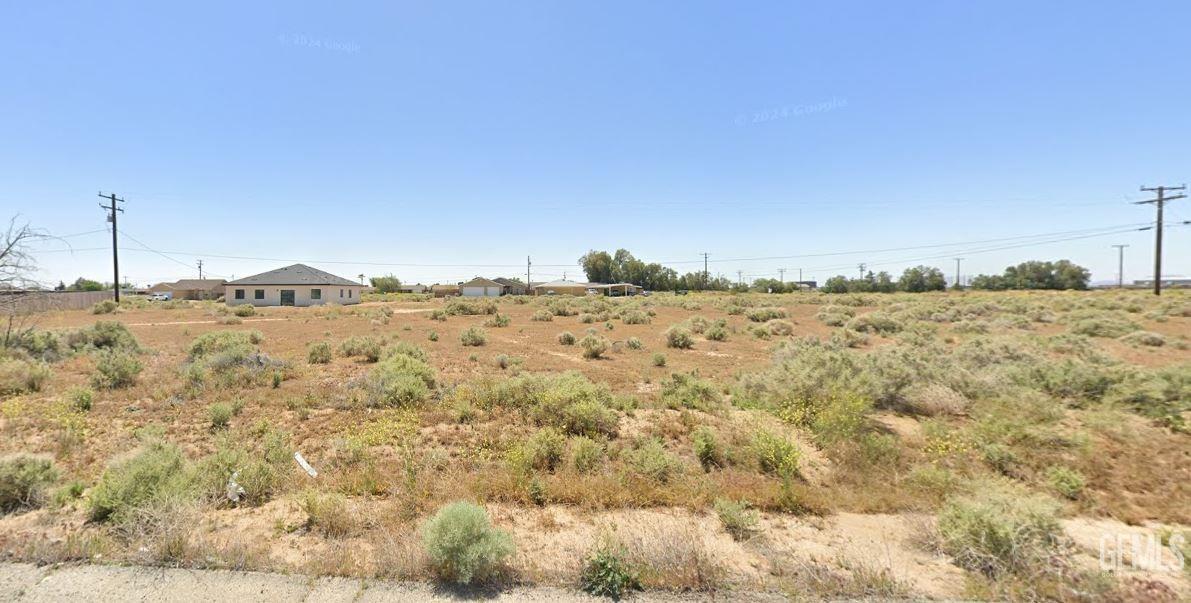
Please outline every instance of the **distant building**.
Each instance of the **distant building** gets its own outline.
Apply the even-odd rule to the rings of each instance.
[[[473,279],[459,286],[461,295],[465,297],[498,297],[502,295],[504,286],[500,283],[489,279],[477,276]]]
[[[523,295],[527,293],[527,288],[526,284],[516,280],[503,277],[499,277],[492,280],[502,285],[502,295]]]
[[[415,284],[402,284],[397,288],[397,292],[402,293],[413,293],[418,294],[427,292],[428,287],[419,283]]]
[[[451,285],[435,284],[430,287],[430,290],[434,297],[448,297],[460,295],[460,285]]]
[[[628,283],[583,283],[566,280],[558,280],[535,284],[531,289],[534,295],[570,295],[581,296],[585,295],[624,296],[636,295],[643,291],[641,287]]]
[[[225,283],[225,302],[229,305],[250,304],[256,306],[308,306],[335,303],[346,305],[359,303],[364,286],[358,282],[344,278],[301,264],[296,264],[286,267]]]
[[[1160,281],[1163,287],[1174,288],[1182,288],[1191,287],[1191,278],[1164,278]],[[1146,288],[1153,287],[1154,281],[1153,279],[1149,279],[1145,280],[1133,280],[1133,287],[1144,287]]]
[[[147,290],[148,294],[163,293],[172,299],[187,300],[203,300],[216,299],[224,294],[224,286],[227,282],[222,279],[183,279],[172,283],[158,283]]]

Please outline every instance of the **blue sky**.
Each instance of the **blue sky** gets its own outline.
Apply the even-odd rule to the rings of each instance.
[[[1136,224],[1154,219],[1138,186],[1190,181],[1191,55],[1177,28],[1191,16],[1186,2],[939,2],[707,3],[703,2],[497,3],[60,3],[7,3],[0,11],[0,69],[6,84],[0,99],[0,208],[56,235],[86,234],[40,245],[40,280],[111,279],[109,244],[96,192],[114,192],[127,199],[121,271],[139,284],[195,275],[194,261],[203,258],[209,274],[245,276],[283,263],[221,256],[304,260],[341,275],[393,273],[407,281],[450,282],[476,275],[523,274],[527,254],[540,266],[533,279],[579,275],[574,260],[588,249],[628,248],[640,259],[668,262],[681,272],[701,268],[700,252],[710,252],[712,273],[776,276],[778,267],[822,280],[862,262],[897,273],[911,263],[938,265],[951,275],[954,255],[965,256],[964,273],[989,272],[1026,259],[1070,259],[1091,268],[1095,279],[1116,278],[1116,243],[1127,243],[1126,278],[1145,278],[1152,263],[1152,232],[1131,232],[1028,247],[994,249],[1029,240],[888,252],[746,261],[740,259],[942,244]],[[1191,227],[1167,230],[1166,272],[1191,276]],[[1172,202],[1168,217],[1191,220],[1191,202]]]

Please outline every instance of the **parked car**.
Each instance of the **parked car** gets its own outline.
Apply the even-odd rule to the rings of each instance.
[[[154,293],[148,297],[148,301],[170,301],[170,296],[166,293]]]
[[[676,296],[677,295],[687,295],[689,292],[689,290],[681,289],[683,290],[679,290],[675,291]]]

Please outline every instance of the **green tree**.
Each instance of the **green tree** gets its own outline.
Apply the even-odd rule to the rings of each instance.
[[[401,281],[390,273],[389,275],[378,277],[370,277],[370,285],[379,293],[390,293],[397,292],[401,285]]]
[[[585,273],[586,277],[589,282],[608,283],[613,281],[613,258],[608,252],[591,250],[579,258],[579,263]]]

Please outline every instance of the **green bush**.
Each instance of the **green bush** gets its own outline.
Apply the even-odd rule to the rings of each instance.
[[[784,478],[793,477],[799,475],[799,463],[801,455],[796,445],[788,440],[765,431],[759,431],[754,435],[752,445],[754,454],[761,471]]]
[[[31,361],[19,359],[6,359],[0,358],[0,395],[40,391],[52,375],[52,371],[46,363],[39,361]]]
[[[546,427],[538,431],[528,438],[523,445],[513,451],[513,464],[522,470],[531,470],[554,471],[560,464],[564,455],[566,444],[566,437],[556,429],[552,427]]]
[[[890,315],[879,311],[874,311],[850,319],[846,324],[847,329],[864,333],[887,334],[897,333],[902,330],[902,324],[897,319]]]
[[[210,424],[212,429],[223,429],[228,426],[233,415],[233,409],[231,405],[226,403],[216,403],[209,406],[209,410]]]
[[[419,403],[429,397],[430,389],[436,385],[436,374],[434,369],[424,362],[412,356],[401,354],[395,354],[379,363],[370,372],[366,379],[366,386],[369,392],[369,403],[373,406],[401,407]]]
[[[605,455],[604,446],[595,440],[585,436],[577,436],[570,439],[570,464],[577,473],[584,474],[595,472],[603,465]]]
[[[1086,485],[1086,478],[1079,472],[1073,469],[1062,466],[1051,466],[1046,473],[1046,477],[1049,484],[1054,490],[1064,497],[1073,500],[1079,499]]]
[[[704,470],[709,471],[713,468],[723,467],[726,463],[726,455],[722,445],[712,429],[704,426],[697,429],[692,436],[694,452]]]
[[[763,323],[772,320],[786,318],[787,314],[783,308],[773,307],[762,307],[760,308],[751,308],[745,312],[746,318],[753,322]]]
[[[597,597],[607,597],[618,601],[631,590],[640,589],[641,586],[636,573],[625,558],[625,554],[620,548],[602,545],[586,560],[580,576],[580,588],[588,594]]]
[[[668,348],[689,349],[694,346],[694,339],[690,331],[683,327],[675,325],[669,328],[665,333]]]
[[[80,411],[86,412],[91,410],[93,403],[93,391],[89,388],[76,386],[67,390],[65,397],[69,404],[74,408]]]
[[[641,350],[643,347],[643,343],[639,338],[635,337],[631,337],[626,340],[626,346],[630,349],[637,350]]]
[[[340,345],[340,353],[346,357],[362,357],[368,362],[377,362],[381,357],[383,350],[383,342],[376,337],[368,336],[352,336],[345,340]]]
[[[47,502],[49,487],[58,479],[59,474],[49,459],[25,455],[0,459],[0,514],[5,514],[22,509],[39,507]]]
[[[665,355],[661,353],[654,353],[651,359],[651,364],[656,367],[662,367],[666,366],[667,361]]]
[[[962,567],[994,577],[1008,572],[1031,571],[1044,566],[1054,557],[1062,532],[1057,515],[1058,507],[1052,500],[1025,492],[1009,484],[991,483],[973,489],[975,493],[969,496],[953,498],[943,507],[938,519],[938,528],[944,550]]]
[[[327,537],[338,538],[348,536],[357,525],[349,509],[346,496],[337,492],[320,492],[308,489],[299,496],[299,506],[306,515],[305,527],[310,531],[316,531]]]
[[[484,326],[497,328],[506,327],[511,323],[511,318],[507,315],[498,313],[493,315],[484,322]]]
[[[114,321],[99,321],[90,327],[68,332],[65,337],[66,343],[71,350],[80,351],[95,349],[122,349],[132,351],[139,351],[139,345],[133,335],[122,323]]]
[[[639,325],[648,324],[651,322],[651,318],[646,312],[638,310],[630,310],[622,315],[622,323],[628,325]]]
[[[326,342],[317,342],[311,344],[308,349],[308,362],[311,364],[326,364],[331,362],[333,354],[330,344]]]
[[[474,327],[470,327],[459,334],[462,346],[484,346],[487,340],[485,331],[482,328]]]
[[[712,341],[726,341],[730,333],[725,325],[715,324],[706,329],[704,333],[705,338]]]
[[[235,305],[233,311],[234,315],[238,317],[247,317],[254,316],[256,313],[255,307],[250,304]]]
[[[234,476],[234,480],[243,490],[239,503],[254,506],[262,504],[273,498],[283,487],[293,466],[292,450],[288,443],[288,435],[262,424],[253,428],[248,437],[238,442],[227,431],[219,435],[215,452],[199,461],[194,476],[195,486],[201,494],[212,500],[227,504],[228,481]]]
[[[681,408],[702,410],[706,412],[711,410],[721,401],[721,394],[712,383],[699,377],[697,373],[674,373],[661,384],[661,391],[660,400],[667,408],[676,409]]]
[[[536,311],[531,315],[530,320],[540,322],[551,322],[554,315],[549,311],[545,309],[541,309]]]
[[[154,507],[175,503],[189,496],[192,487],[187,474],[187,464],[180,450],[175,446],[159,442],[152,442],[135,456],[114,465],[104,473],[89,495],[89,516],[92,521],[110,522],[119,525],[132,524],[139,520],[143,512]]]
[[[637,472],[659,483],[667,483],[681,472],[681,464],[679,460],[667,451],[661,441],[656,439],[650,439],[628,454],[629,465]]]
[[[572,333],[568,332],[561,332],[557,337],[560,344],[567,346],[574,345],[576,341],[576,337]]]
[[[609,342],[606,338],[596,335],[589,334],[582,339],[579,343],[583,351],[583,356],[588,359],[598,359],[606,352],[609,346]]]
[[[794,326],[790,321],[779,319],[774,319],[765,323],[765,327],[768,333],[773,336],[789,336],[793,334],[794,330]]]
[[[423,527],[423,544],[432,568],[440,579],[463,584],[484,580],[494,575],[500,568],[505,558],[513,553],[514,548],[509,534],[492,526],[484,509],[472,503],[456,502],[441,508]]]
[[[96,362],[97,374],[92,377],[93,385],[98,388],[112,389],[128,387],[134,384],[143,368],[141,363],[134,353],[115,349],[107,349],[100,352]]]
[[[92,314],[98,315],[101,314],[110,314],[116,312],[119,308],[119,304],[112,299],[105,299],[93,305],[91,310]]]
[[[1154,347],[1160,347],[1166,344],[1166,338],[1162,334],[1146,331],[1139,330],[1120,337],[1120,340],[1131,345],[1138,345]]]
[[[1071,333],[1093,337],[1115,338],[1124,336],[1136,330],[1136,324],[1129,320],[1113,316],[1093,316],[1075,321],[1069,328]]]
[[[188,353],[191,360],[215,355],[224,352],[244,350],[250,351],[263,340],[263,335],[258,331],[236,331],[216,331],[205,333],[195,338],[188,348]]]
[[[718,497],[714,502],[714,509],[725,529],[736,541],[749,540],[759,529],[759,521],[757,513],[749,509],[746,501],[734,501]]]

